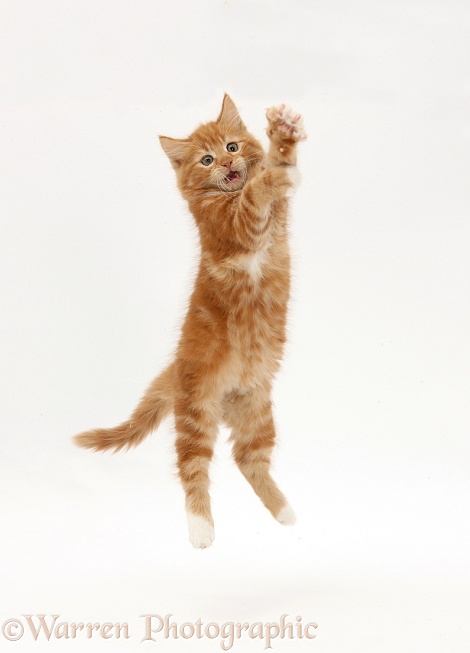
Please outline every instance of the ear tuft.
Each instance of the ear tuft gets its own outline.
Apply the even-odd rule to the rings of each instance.
[[[216,122],[218,123],[222,123],[227,126],[236,128],[241,129],[246,129],[244,124],[235,105],[233,101],[227,93],[225,93],[220,114],[219,115]]]
[[[164,136],[159,136],[160,144],[170,160],[173,167],[177,170],[181,165],[187,155],[189,143],[187,140],[181,139],[175,139]]]

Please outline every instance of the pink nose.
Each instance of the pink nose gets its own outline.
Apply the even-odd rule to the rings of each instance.
[[[221,164],[226,167],[230,170],[231,168],[232,161],[230,160],[229,160],[225,161],[225,162]]]

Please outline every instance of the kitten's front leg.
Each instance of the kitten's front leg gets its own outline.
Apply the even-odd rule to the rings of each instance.
[[[302,116],[291,109],[284,104],[277,107],[272,107],[266,111],[266,116],[268,120],[267,133],[270,140],[270,144],[267,161],[269,166],[277,166],[282,165],[295,166],[297,157],[297,144],[307,138],[303,123]]]
[[[270,141],[270,146],[266,160],[267,166],[255,177],[246,184],[241,193],[235,222],[235,227],[239,240],[250,249],[257,249],[264,241],[270,223],[272,204],[291,195],[299,183],[300,177],[296,167],[297,149],[298,142],[306,139],[302,117],[283,104],[279,107],[273,107],[267,111],[268,124],[267,131]]]
[[[239,241],[250,250],[255,251],[263,245],[269,232],[272,216],[272,207],[274,203],[287,197],[290,191],[295,186],[296,180],[289,174],[294,170],[285,165],[266,169],[246,183],[240,195],[237,205],[233,225]]]

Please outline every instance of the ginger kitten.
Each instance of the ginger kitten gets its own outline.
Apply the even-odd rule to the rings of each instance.
[[[199,269],[174,360],[151,384],[129,419],[115,428],[91,430],[74,437],[77,445],[95,450],[119,450],[137,445],[172,411],[175,417],[177,462],[180,477],[185,493],[190,542],[198,549],[210,546],[214,538],[209,491],[209,466],[219,423],[230,427],[234,458],[240,470],[272,515],[283,524],[295,523],[294,512],[270,475],[270,459],[275,440],[271,398],[272,383],[283,353],[290,282],[290,265],[287,226],[289,197],[297,181],[296,166],[297,143],[305,138],[301,118],[283,105],[267,110],[269,150],[266,155],[261,145],[247,130],[231,98],[225,94],[220,114],[216,121],[201,125],[186,140],[160,136],[160,142],[175,171],[179,189],[188,203],[199,230],[201,249]]]

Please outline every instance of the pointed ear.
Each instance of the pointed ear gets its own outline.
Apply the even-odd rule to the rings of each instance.
[[[225,94],[224,97],[221,110],[216,122],[219,123],[223,123],[228,126],[242,129],[246,129],[244,124],[233,101],[228,94]]]
[[[170,160],[171,163],[175,170],[176,170],[180,167],[188,152],[189,142],[183,139],[175,139],[164,136],[159,136],[160,144]]]

